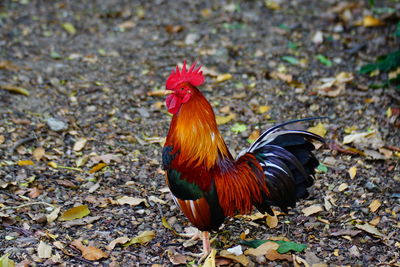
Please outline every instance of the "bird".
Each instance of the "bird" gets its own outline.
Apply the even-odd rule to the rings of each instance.
[[[218,230],[226,218],[241,214],[250,214],[254,207],[263,213],[274,214],[272,206],[276,206],[286,213],[289,207],[294,207],[297,200],[309,196],[307,189],[313,184],[315,177],[315,169],[320,163],[312,152],[315,148],[312,141],[318,141],[324,143],[324,138],[316,134],[303,130],[291,130],[283,129],[284,126],[299,122],[323,118],[319,117],[292,120],[273,126],[261,134],[258,139],[234,158],[230,152],[217,126],[215,114],[211,105],[198,88],[205,80],[201,67],[195,62],[187,69],[185,60],[181,69],[177,65],[166,80],[166,106],[172,117],[162,152],[162,167],[166,175],[166,183],[171,191],[173,200],[190,222],[200,231],[203,244],[202,260],[211,252],[209,232]]]

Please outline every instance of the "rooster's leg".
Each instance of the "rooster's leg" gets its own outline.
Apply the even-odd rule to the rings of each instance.
[[[208,231],[204,231],[202,232],[203,236],[202,235],[203,243],[203,252],[199,261],[199,263],[206,259],[209,254],[211,253],[211,249],[209,236],[209,232]]]

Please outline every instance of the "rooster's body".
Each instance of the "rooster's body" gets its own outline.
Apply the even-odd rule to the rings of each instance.
[[[272,214],[271,205],[277,206],[286,211],[288,207],[293,207],[297,199],[307,196],[307,188],[313,184],[314,169],[318,166],[318,161],[311,152],[314,148],[311,140],[324,141],[321,137],[310,132],[297,130],[280,130],[280,127],[289,123],[276,126],[263,133],[248,149],[241,153],[236,160],[232,157],[218,129],[213,110],[210,104],[196,87],[205,81],[199,68],[194,70],[195,64],[187,72],[185,62],[182,70],[177,69],[172,73],[167,82],[167,89],[172,91],[167,99],[167,107],[173,115],[162,156],[163,162],[163,167],[166,172],[167,182],[176,202],[182,211],[192,224],[202,231],[217,230],[227,216],[250,213],[254,205],[260,212]]]

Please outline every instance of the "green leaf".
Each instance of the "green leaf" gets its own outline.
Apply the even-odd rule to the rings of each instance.
[[[296,58],[292,56],[283,56],[282,59],[283,60],[293,65],[299,65],[299,60]]]
[[[50,57],[54,59],[61,59],[62,58],[60,54],[54,51],[53,50],[50,54]]]
[[[289,41],[288,44],[288,46],[289,48],[294,50],[298,48],[298,45],[294,42]]]
[[[240,133],[246,130],[247,129],[246,125],[238,123],[236,123],[231,127],[231,131],[235,133]]]
[[[69,33],[71,35],[77,34],[76,33],[76,29],[72,23],[67,22],[65,23],[64,23],[61,25],[63,29]]]
[[[320,163],[317,168],[317,171],[325,173],[328,171],[328,167],[325,165],[321,163]]]
[[[398,51],[395,51],[379,57],[375,63],[367,64],[360,68],[359,72],[362,74],[366,74],[376,70],[384,71],[385,72],[396,69],[396,68],[400,66],[400,50],[396,50]]]
[[[396,30],[394,34],[396,37],[400,37],[400,22],[398,22],[397,25]]]
[[[286,252],[293,251],[300,252],[304,251],[307,247],[306,245],[289,241],[279,240],[275,241],[273,241],[280,245],[278,249],[277,250],[278,253],[283,254],[288,253]]]
[[[241,239],[240,244],[245,245],[252,248],[256,248],[263,244],[267,242],[269,240],[253,240],[245,241],[247,240],[242,240]]]
[[[278,27],[284,30],[288,30],[289,31],[290,30],[289,26],[286,26],[288,25],[281,23],[283,24],[278,25]]]
[[[318,54],[316,57],[318,61],[319,60],[322,63],[328,67],[331,67],[333,65],[332,61],[331,61],[323,55],[322,54]]]

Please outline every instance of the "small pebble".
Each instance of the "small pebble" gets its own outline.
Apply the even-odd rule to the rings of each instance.
[[[46,123],[52,131],[57,131],[55,132],[62,131],[68,129],[68,124],[62,121],[51,117],[46,120]]]

